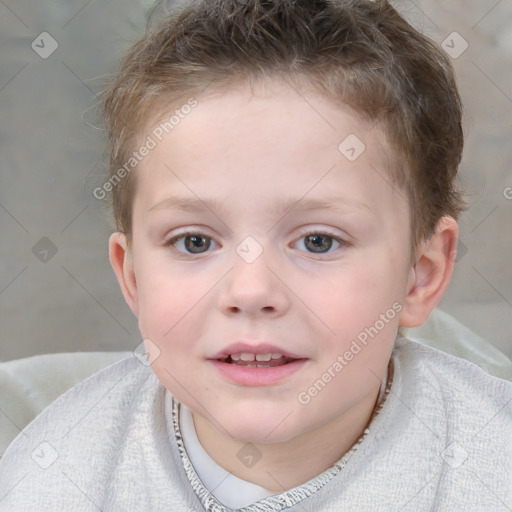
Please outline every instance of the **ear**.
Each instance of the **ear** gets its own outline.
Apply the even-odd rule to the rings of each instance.
[[[424,323],[430,314],[440,301],[451,279],[453,272],[457,250],[458,230],[457,222],[453,218],[445,216],[438,221],[434,234],[419,246],[416,264],[411,269],[409,289],[404,305],[399,324],[404,327],[416,327]]]
[[[116,232],[111,235],[109,239],[109,258],[114,271],[116,275],[124,297],[128,305],[134,314],[138,317],[138,295],[132,255],[125,234],[120,232]]]

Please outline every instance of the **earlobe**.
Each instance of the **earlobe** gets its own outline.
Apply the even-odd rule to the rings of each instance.
[[[111,235],[109,239],[109,258],[114,271],[116,275],[124,297],[127,303],[134,314],[138,317],[138,297],[137,286],[134,269],[132,254],[127,242],[126,235],[120,232],[116,232]]]
[[[445,216],[439,220],[433,235],[420,246],[416,263],[411,270],[410,285],[399,324],[404,327],[416,327],[425,322],[430,314],[440,301],[451,279],[455,262],[458,234],[458,224],[453,218]]]

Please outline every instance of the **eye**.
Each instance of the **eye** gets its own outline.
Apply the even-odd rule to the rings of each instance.
[[[209,237],[200,233],[190,232],[184,232],[168,240],[165,245],[168,246],[176,246],[178,251],[187,254],[200,254],[206,252],[210,247],[213,241],[212,238]],[[177,247],[182,244],[186,250],[181,250]]]
[[[184,232],[169,239],[165,244],[167,247],[174,247],[179,252],[183,254],[201,254],[208,251],[214,242],[212,238],[203,234],[196,232]],[[316,254],[328,254],[341,247],[350,245],[340,238],[326,232],[314,231],[309,231],[301,235],[300,241],[305,240],[301,244],[310,252]]]
[[[330,251],[335,244],[339,244],[334,250],[340,247],[349,245],[348,243],[335,236],[325,232],[314,231],[310,231],[302,235],[302,236],[299,240],[304,240],[303,245],[311,252],[315,254],[326,254],[334,251]]]

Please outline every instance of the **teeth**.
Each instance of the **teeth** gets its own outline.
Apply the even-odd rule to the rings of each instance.
[[[278,353],[253,354],[251,353],[238,353],[236,354],[231,354],[230,356],[233,361],[243,361],[248,362],[257,361],[266,362],[272,360],[280,359],[284,357],[282,354]]]
[[[266,353],[268,354],[256,354],[256,360],[259,361],[270,361],[272,357],[272,354],[270,353]]]
[[[246,362],[238,361],[233,363],[233,364],[245,367],[262,368],[267,368],[271,367],[271,363],[267,361],[252,361]]]

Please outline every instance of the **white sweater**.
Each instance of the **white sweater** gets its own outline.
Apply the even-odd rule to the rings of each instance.
[[[364,438],[353,452],[310,481],[289,491],[262,499],[240,510],[247,512],[288,510],[305,512],[376,511],[512,511],[512,383],[489,375],[472,363],[399,337],[390,363],[391,388]],[[230,510],[219,502],[199,479],[185,450],[179,426],[179,405],[161,385],[150,368],[131,356],[94,375],[68,391],[42,412],[10,445],[0,462],[0,511],[26,512],[65,511],[164,511],[181,512]]]

